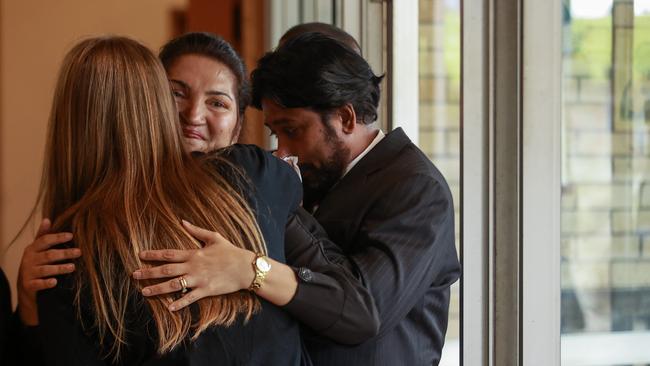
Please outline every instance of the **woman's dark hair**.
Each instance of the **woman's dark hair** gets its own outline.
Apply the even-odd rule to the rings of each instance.
[[[219,36],[211,33],[203,32],[191,32],[174,39],[165,44],[160,50],[159,57],[165,69],[168,70],[176,60],[182,56],[192,54],[204,56],[220,62],[226,65],[236,77],[237,83],[237,99],[239,120],[241,121],[245,110],[250,103],[250,87],[247,75],[246,67],[241,58],[229,43]]]
[[[377,109],[380,97],[380,82],[384,76],[376,76],[367,62],[348,46],[328,36],[318,32],[311,32],[292,37],[274,51],[268,53],[258,61],[257,67],[251,75],[253,90],[252,105],[260,110],[262,99],[267,98],[286,108],[309,108],[325,116],[331,111],[348,103],[353,106],[358,122],[366,124],[373,123],[377,118]]]

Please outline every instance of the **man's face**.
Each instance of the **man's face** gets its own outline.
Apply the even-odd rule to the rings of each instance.
[[[304,195],[303,202],[305,208],[309,209],[320,202],[330,189],[341,177],[349,161],[350,151],[340,138],[340,123],[334,118],[324,121],[319,113],[307,108],[284,108],[269,99],[262,99],[262,106],[265,122],[272,132],[278,138],[278,148],[277,155],[281,157],[288,156],[297,156],[303,180]]]

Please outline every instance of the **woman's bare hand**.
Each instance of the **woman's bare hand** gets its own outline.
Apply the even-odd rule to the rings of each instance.
[[[205,297],[225,294],[248,288],[255,276],[252,264],[256,254],[252,252],[235,246],[218,233],[204,229],[183,221],[183,225],[190,234],[205,244],[204,248],[191,250],[160,250],[144,251],[140,253],[140,258],[145,261],[166,263],[155,267],[138,269],[133,273],[133,277],[138,280],[151,279],[170,279],[161,283],[143,288],[142,293],[146,296],[153,296],[181,291],[184,284],[189,292],[168,306],[170,310],[177,311]]]
[[[50,233],[51,221],[45,217],[40,224],[36,239],[29,245],[24,250],[20,266],[17,285],[18,295],[18,312],[24,324],[31,326],[38,325],[38,315],[36,297],[38,291],[56,286],[57,282],[54,276],[73,272],[75,268],[75,263],[61,263],[61,262],[77,258],[82,254],[79,248],[59,249],[51,249],[51,247],[68,242],[73,238],[73,234],[68,232]]]

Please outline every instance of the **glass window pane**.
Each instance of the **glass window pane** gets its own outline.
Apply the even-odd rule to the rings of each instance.
[[[563,0],[563,70],[562,237],[561,332],[563,365],[650,365],[650,246],[650,0]]]
[[[419,111],[419,146],[442,172],[450,185],[456,209],[456,248],[460,247],[459,235],[460,181],[460,64],[461,57],[460,42],[460,0],[419,0],[419,92],[420,96]],[[440,366],[459,365],[459,281],[451,286],[451,299],[449,311],[449,323]]]

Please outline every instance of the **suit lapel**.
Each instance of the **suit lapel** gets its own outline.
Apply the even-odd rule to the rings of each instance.
[[[345,203],[342,198],[336,193],[350,191],[351,186],[362,186],[365,182],[367,176],[383,168],[407,145],[411,142],[401,128],[397,128],[389,133],[352,168],[332,189],[321,202],[318,209],[314,214],[318,218],[320,210],[337,209],[345,207]],[[358,191],[358,189],[352,189],[352,191]]]

